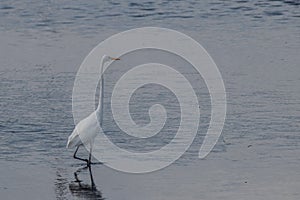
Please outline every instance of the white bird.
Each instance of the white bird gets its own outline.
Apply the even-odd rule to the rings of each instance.
[[[73,157],[76,159],[81,160],[86,162],[89,167],[91,163],[91,156],[94,140],[98,132],[97,126],[98,126],[98,117],[100,114],[100,124],[102,127],[103,113],[103,108],[104,86],[104,79],[102,74],[101,82],[101,86],[99,99],[99,103],[97,109],[87,117],[79,122],[74,129],[71,135],[68,137],[67,148],[72,148],[77,147],[74,153]],[[76,154],[80,146],[82,146],[83,145],[90,145],[89,159],[83,159],[76,156]],[[115,58],[108,56],[104,55],[102,58],[101,63],[101,74],[103,73],[103,69],[105,64],[110,61],[116,60],[120,60],[119,58]]]

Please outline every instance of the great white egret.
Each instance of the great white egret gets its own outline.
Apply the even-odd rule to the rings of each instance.
[[[108,56],[104,55],[102,58],[101,63],[101,76],[102,74],[101,82],[101,86],[98,106],[96,110],[87,117],[79,122],[74,129],[71,135],[68,137],[67,148],[72,148],[76,147],[76,149],[73,156],[75,159],[81,160],[86,162],[89,167],[91,163],[91,156],[94,140],[98,132],[97,126],[99,122],[100,120],[100,124],[102,127],[103,113],[103,108],[104,86],[104,81],[103,74],[102,76],[104,66],[107,62],[115,60],[120,60],[119,58],[115,58]],[[83,159],[76,156],[76,154],[80,146],[82,146],[83,145],[90,145],[89,159]],[[100,117],[99,121],[97,116],[101,116]]]

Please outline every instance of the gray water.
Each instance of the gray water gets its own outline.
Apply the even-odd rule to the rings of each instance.
[[[300,60],[299,56],[300,44],[300,2],[296,0],[276,1],[215,1],[124,1],[120,2],[112,1],[26,1],[0,1],[0,61],[0,105],[0,199],[73,199],[205,199],[299,199],[300,173],[300,144]],[[87,169],[82,169],[83,164],[72,158],[73,151],[65,148],[67,138],[74,128],[72,112],[72,91],[76,73],[84,58],[94,46],[112,34],[141,26],[156,26],[174,29],[191,36],[202,44],[214,59],[220,70],[226,87],[228,108],[226,120],[221,138],[211,154],[202,161],[196,157],[210,118],[210,105],[208,93],[203,80],[192,71],[190,66],[183,66],[179,69],[192,81],[200,97],[201,119],[198,135],[187,153],[170,166],[157,172],[141,175],[133,175],[117,172],[102,165],[94,165],[92,169],[97,190],[90,190],[90,177]],[[154,86],[149,86],[138,91],[132,100],[133,119],[142,125],[147,123],[149,119],[146,109],[139,109],[139,99],[150,94],[151,98],[140,107],[144,108],[156,102],[166,105],[173,118],[168,122],[168,126],[161,134],[162,140],[155,139],[145,144],[122,136],[117,128],[106,119],[106,131],[110,133],[110,138],[119,145],[127,144],[130,150],[153,150],[168,142],[172,137],[178,125],[176,100],[168,90]],[[108,70],[106,84],[111,85],[115,78]],[[74,176],[75,171],[82,182],[80,187]],[[80,154],[83,158],[87,153],[82,149]],[[110,103],[107,96],[104,104]]]

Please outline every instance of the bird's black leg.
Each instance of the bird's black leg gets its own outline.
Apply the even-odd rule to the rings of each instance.
[[[74,153],[73,157],[76,159],[87,162],[87,165],[91,164],[89,163],[91,162],[87,159],[80,158],[76,156],[78,150],[80,146],[77,146],[77,148],[75,152]]]
[[[90,143],[90,148],[89,157],[87,165],[89,166],[93,163],[91,161],[92,157],[92,154],[93,142]]]
[[[90,175],[91,183],[92,189],[96,189],[96,188],[93,177],[92,173],[91,166],[88,166],[89,171]]]

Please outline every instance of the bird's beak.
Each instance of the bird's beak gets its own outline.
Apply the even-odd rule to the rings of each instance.
[[[111,57],[112,60],[120,60],[120,58],[115,58]]]

